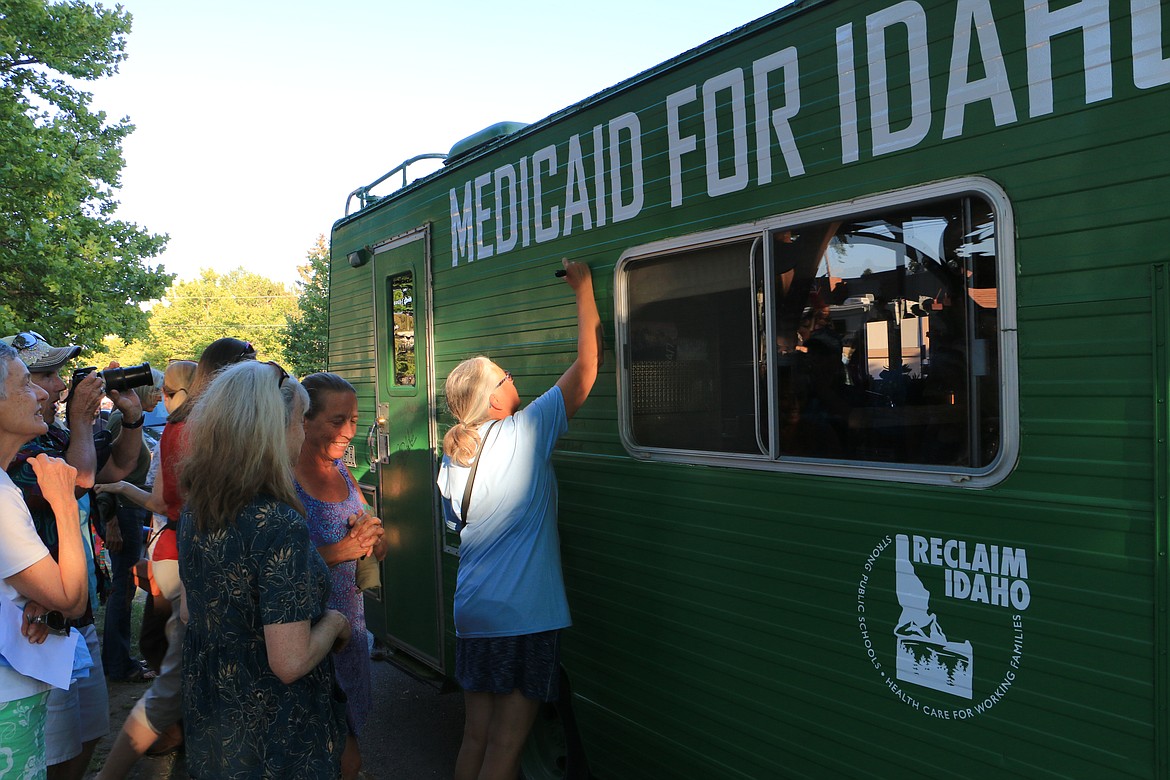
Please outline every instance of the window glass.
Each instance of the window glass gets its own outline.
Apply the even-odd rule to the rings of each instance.
[[[774,294],[780,455],[787,456],[981,468],[993,460],[999,447],[995,221],[989,205],[979,198],[961,198],[847,220],[818,223],[772,233],[775,289]]]
[[[628,435],[635,448],[725,453],[780,461],[829,461],[975,470],[990,466],[1001,449],[999,327],[995,214],[983,197],[963,196],[785,227],[713,245],[632,259],[623,264],[628,315],[627,346]]]
[[[413,292],[413,273],[407,272],[388,278],[388,297],[392,302],[392,314],[391,331],[393,335],[393,376],[395,386],[414,386],[416,382],[414,297]]]
[[[755,366],[750,264],[753,240],[747,240],[640,261],[629,270],[629,306],[631,433],[637,443],[644,446],[760,454],[756,431]]]

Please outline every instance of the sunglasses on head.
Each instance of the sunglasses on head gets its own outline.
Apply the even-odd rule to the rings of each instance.
[[[34,347],[39,341],[43,341],[47,342],[44,337],[34,331],[26,331],[18,334],[14,337],[10,345],[15,349],[20,350],[24,350]]]
[[[265,364],[276,368],[279,373],[278,388],[282,387],[284,383],[290,376],[288,372],[284,368],[274,361],[267,361]]]
[[[243,342],[243,346],[242,350],[233,362],[239,362],[245,360],[250,360],[255,359],[257,353],[251,342]]]

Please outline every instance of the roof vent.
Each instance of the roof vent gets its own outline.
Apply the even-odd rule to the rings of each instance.
[[[443,165],[447,165],[470,154],[474,151],[496,140],[512,134],[526,127],[526,123],[514,122],[498,122],[459,141],[452,146]]]

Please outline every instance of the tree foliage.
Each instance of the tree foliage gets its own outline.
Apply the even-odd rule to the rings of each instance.
[[[205,268],[198,280],[178,282],[167,290],[161,302],[150,311],[150,328],[142,354],[153,365],[165,366],[169,359],[197,359],[204,348],[214,340],[228,336],[250,341],[256,349],[259,360],[273,360],[288,365],[281,337],[287,319],[296,308],[296,296],[283,284],[239,268],[226,274]],[[126,351],[136,354],[136,345],[131,344]]]
[[[174,276],[145,262],[161,253],[167,238],[113,217],[117,204],[114,196],[124,162],[120,145],[133,128],[127,117],[111,123],[103,111],[90,110],[91,95],[73,84],[113,75],[125,56],[125,40],[132,18],[118,6],[112,11],[78,0],[50,4],[45,0],[4,0],[0,13],[0,273],[10,294],[0,300],[0,334],[34,328],[54,342],[84,343],[101,352],[103,336],[114,333],[129,340],[146,334],[148,316],[137,303],[158,298]]]
[[[281,340],[292,371],[299,377],[317,371],[326,370],[328,358],[328,307],[330,251],[323,234],[319,235],[315,243],[306,256],[306,263],[297,267],[301,279],[297,284],[297,310],[287,317]]]

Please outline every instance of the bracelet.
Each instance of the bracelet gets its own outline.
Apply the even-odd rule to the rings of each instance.
[[[144,414],[139,417],[137,421],[133,423],[126,423],[124,420],[121,427],[126,430],[132,430],[140,428],[144,425],[145,421],[145,416]]]

